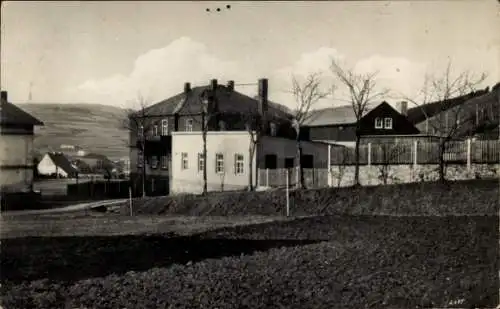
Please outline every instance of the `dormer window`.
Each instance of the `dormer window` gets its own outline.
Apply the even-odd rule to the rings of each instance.
[[[392,129],[393,127],[393,122],[392,118],[385,118],[384,121],[384,128],[387,129]]]
[[[277,132],[277,125],[275,123],[271,122],[270,125],[270,135],[272,136],[276,136]]]
[[[376,119],[375,117],[375,129],[392,129],[393,127],[393,119],[388,117],[384,118],[377,117]]]

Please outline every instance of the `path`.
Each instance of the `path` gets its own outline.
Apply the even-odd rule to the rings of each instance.
[[[115,204],[119,204],[127,201],[127,199],[116,199],[110,200],[97,201],[82,203],[77,204],[58,208],[47,209],[37,210],[29,210],[9,211],[5,211],[0,214],[3,216],[10,216],[33,215],[41,215],[50,214],[65,213],[77,211],[94,208],[102,206],[111,206]]]

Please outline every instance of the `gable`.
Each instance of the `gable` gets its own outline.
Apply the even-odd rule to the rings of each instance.
[[[421,132],[403,115],[386,102],[384,101],[376,107],[367,113],[360,121],[363,133],[364,134],[417,134]],[[379,129],[375,128],[375,122],[376,118],[381,118],[383,119],[388,118],[392,118],[392,129]]]

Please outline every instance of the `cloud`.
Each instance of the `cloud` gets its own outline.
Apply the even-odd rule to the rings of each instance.
[[[335,86],[336,90],[332,96],[323,100],[317,104],[316,108],[337,105],[347,105],[349,96],[347,88],[339,81],[330,69],[332,59],[336,60],[342,68],[348,70],[351,68],[356,74],[364,74],[374,72],[378,72],[376,80],[378,90],[388,89],[392,94],[384,99],[393,104],[404,96],[414,96],[422,86],[427,66],[423,63],[414,62],[402,57],[387,57],[379,55],[374,55],[357,61],[346,56],[335,49],[327,47],[322,47],[314,51],[303,54],[296,63],[287,67],[277,70],[275,76],[283,89],[291,89],[291,75],[299,78],[304,77],[311,73],[322,72],[321,77],[323,84],[323,89],[327,90]],[[289,102],[293,105],[294,99],[290,94],[284,93],[275,93],[276,101],[283,102]]]
[[[134,102],[140,94],[152,103],[165,99],[182,91],[184,82],[189,81],[193,86],[207,84],[210,79],[216,78],[222,83],[230,79],[247,83],[255,81],[263,75],[269,78],[269,91],[270,99],[292,108],[297,107],[291,92],[291,77],[304,78],[310,73],[322,72],[323,90],[328,91],[334,84],[337,88],[333,96],[325,99],[318,103],[317,108],[338,105],[348,104],[348,92],[346,87],[339,82],[330,69],[332,59],[337,60],[345,69],[352,68],[357,74],[378,71],[377,80],[378,89],[390,89],[392,96],[383,98],[393,105],[404,96],[415,97],[422,85],[425,74],[433,64],[415,62],[403,57],[392,57],[376,55],[361,59],[353,59],[330,47],[322,47],[302,54],[293,64],[280,68],[267,68],[263,71],[258,71],[258,63],[238,63],[234,61],[222,59],[210,53],[205,45],[186,37],[182,37],[161,48],[148,51],[136,59],[130,73],[125,75],[116,74],[103,79],[87,81],[67,91],[69,97],[85,102],[106,104],[124,107],[138,107]],[[256,86],[242,87],[236,86],[236,90],[252,96],[257,92]]]
[[[330,66],[333,59],[343,62],[346,58],[344,55],[334,48],[326,47],[321,47],[316,50],[302,54],[296,62],[289,66],[277,69],[272,75],[272,83],[270,80],[270,87],[272,86],[274,90],[270,90],[270,98],[275,101],[283,104],[295,109],[296,105],[294,98],[289,92],[292,86],[292,76],[300,80],[312,73],[320,73],[323,84],[323,90],[326,91],[329,89],[333,82],[331,73],[329,71]],[[322,107],[331,103],[331,99],[325,99],[317,105]]]
[[[425,75],[428,69],[425,63],[421,63],[413,62],[405,58],[399,57],[386,57],[379,55],[373,55],[373,56],[363,59],[357,62],[354,68],[355,72],[362,73],[378,72],[376,78],[376,82],[379,89],[387,89],[391,91],[391,97],[397,99],[405,96],[414,97],[421,88],[423,84]]]
[[[131,72],[127,75],[115,75],[99,80],[88,80],[74,88],[68,90],[68,95],[85,102],[106,104],[127,107],[136,107],[133,102],[140,94],[151,102],[155,102],[164,99],[182,91],[184,82],[189,82],[193,85],[207,84],[210,79],[216,78],[222,81],[230,79],[237,80],[243,80],[251,75],[251,70],[242,68],[235,62],[220,59],[209,53],[205,45],[183,36],[162,48],[151,50],[140,56],[136,59]]]

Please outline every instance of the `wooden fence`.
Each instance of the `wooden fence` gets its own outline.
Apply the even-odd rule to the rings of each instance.
[[[360,146],[360,151],[359,162],[361,165],[396,164],[439,164],[439,159],[440,147],[439,142],[415,142],[409,143],[370,143]],[[462,141],[452,141],[445,143],[443,159],[447,163],[458,163],[469,164],[473,163],[486,164],[500,163],[500,141],[496,140],[482,140],[474,141],[470,139]],[[336,148],[332,150],[331,161],[331,165],[350,165],[355,164],[355,154],[353,148]]]

